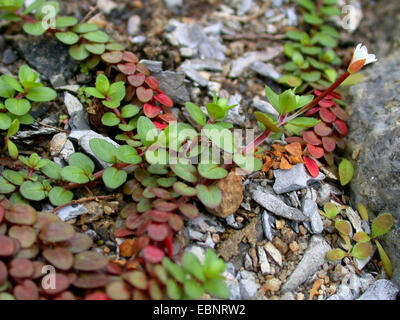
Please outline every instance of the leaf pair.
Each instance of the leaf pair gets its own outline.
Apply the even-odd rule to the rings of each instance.
[[[105,99],[101,102],[107,107],[113,109],[119,107],[121,102],[125,96],[126,92],[125,85],[123,81],[116,82],[110,85],[108,78],[103,74],[99,74],[96,79],[96,83],[95,87],[86,88],[85,92],[89,95],[101,99]]]

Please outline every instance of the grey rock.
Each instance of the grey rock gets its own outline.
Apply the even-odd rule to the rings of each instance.
[[[327,183],[325,183],[321,185],[321,186],[318,190],[317,196],[318,194],[317,201],[318,205],[322,207],[323,205],[331,199],[331,193],[335,194],[336,195],[341,195],[342,193],[339,189],[332,185]]]
[[[18,58],[15,52],[11,49],[6,49],[3,53],[2,59],[2,63],[6,64],[4,65],[9,65],[15,62]]]
[[[280,252],[271,242],[267,242],[264,246],[265,251],[269,254],[274,261],[281,267],[282,267],[283,260],[282,256]]]
[[[140,36],[137,36],[130,38],[131,43],[134,44],[144,44],[147,40],[146,36],[142,35],[138,35]]]
[[[36,138],[41,136],[44,135],[49,135],[60,132],[58,130],[54,128],[41,126],[35,123],[29,126],[33,129],[31,130],[19,131],[19,132],[10,138],[13,140],[24,140],[24,143],[30,144],[34,143]]]
[[[242,16],[246,14],[251,8],[253,5],[253,0],[242,0],[239,5],[237,10],[237,14],[240,16]]]
[[[354,297],[351,290],[348,286],[342,284],[342,285],[339,286],[337,293],[328,298],[327,300],[354,300]]]
[[[254,71],[260,75],[271,79],[275,81],[276,81],[283,75],[278,72],[275,69],[272,64],[267,64],[260,61],[255,61],[250,65],[250,69]]]
[[[257,294],[260,286],[256,282],[254,273],[246,271],[240,271],[236,277],[239,281],[240,291],[242,299],[247,300],[253,299],[257,298]]]
[[[223,45],[219,43],[217,39],[209,37],[200,43],[198,47],[199,53],[201,59],[215,59],[223,61],[226,58],[224,53],[225,49]]]
[[[247,68],[253,63],[257,61],[266,61],[271,60],[283,52],[283,48],[279,46],[275,47],[271,47],[264,51],[255,51],[246,53],[241,57],[233,61],[232,62],[231,72],[229,76],[233,78],[240,76],[244,71]]]
[[[271,273],[271,268],[268,260],[266,254],[265,250],[262,246],[258,246],[257,249],[258,256],[259,260],[260,269],[262,274],[265,275]]]
[[[199,231],[203,233],[209,232],[214,233],[221,233],[225,231],[225,229],[219,221],[215,216],[202,213],[200,213],[199,216],[194,219],[190,220],[187,225],[195,230]]]
[[[187,228],[189,239],[197,241],[205,241],[206,239],[206,235],[198,231],[194,230],[190,228]]]
[[[97,6],[98,6],[100,10],[107,14],[112,13],[110,12],[116,8],[117,8],[117,4],[114,2],[110,0],[98,0],[97,2]]]
[[[49,80],[55,88],[66,84],[68,79],[72,77],[79,67],[79,62],[72,59],[68,52],[68,47],[52,37],[43,36],[26,38],[25,36],[19,36],[15,38],[15,43],[18,50],[27,62],[45,78]]]
[[[148,68],[151,73],[158,73],[162,72],[162,68],[163,62],[161,61],[149,60],[143,59],[138,62],[142,64],[143,64]]]
[[[164,0],[165,4],[166,5],[168,9],[173,10],[177,8],[179,8],[183,6],[183,0]]]
[[[274,170],[275,182],[273,186],[274,191],[278,194],[287,193],[287,192],[299,190],[307,188],[308,185],[316,181],[324,180],[322,179],[326,178],[324,174],[320,173],[318,177],[314,178],[307,173],[304,164],[295,164],[291,169],[287,170]]]
[[[253,106],[263,113],[267,113],[274,116],[278,116],[279,114],[271,104],[265,101],[261,100],[258,97],[253,100]]]
[[[78,204],[73,204],[68,206],[67,206],[57,211],[57,216],[64,222],[75,218],[79,216],[88,212],[88,210],[85,206]]]
[[[56,156],[61,156],[64,160],[68,162],[69,156],[75,151],[74,148],[73,144],[68,140],[67,135],[66,133],[62,132],[55,135],[54,135],[50,142],[50,152],[51,156],[55,157]]]
[[[311,219],[298,209],[291,207],[287,205],[278,197],[270,193],[265,192],[259,189],[256,189],[251,192],[252,199],[269,211],[279,216],[286,218],[290,220],[301,221],[308,221]]]
[[[107,163],[102,160],[97,158],[93,151],[91,149],[89,144],[91,140],[95,138],[102,139],[108,142],[109,142],[118,148],[120,146],[117,143],[108,137],[105,137],[91,130],[72,130],[69,136],[70,139],[75,140],[76,140],[82,149],[87,153],[94,157],[98,163],[102,168],[106,168],[111,166],[111,164]]]
[[[362,294],[358,300],[396,300],[396,298],[399,292],[399,288],[391,281],[384,279],[380,279],[382,280],[378,280],[374,283]]]
[[[320,215],[318,210],[318,206],[313,200],[305,198],[302,205],[302,210],[304,214],[308,216],[310,218],[311,228],[313,233],[316,234],[320,234],[324,230],[324,226]]]
[[[223,71],[223,67],[221,62],[217,60],[213,59],[191,59],[189,60],[185,60],[183,64],[182,62],[181,68],[184,69],[204,70],[217,72],[221,72]]]
[[[205,249],[199,246],[195,245],[190,245],[184,250],[187,252],[189,252],[193,254],[199,259],[200,263],[202,263],[203,265],[205,258]]]
[[[400,253],[399,249],[400,229],[400,171],[400,113],[400,71],[397,67],[400,63],[400,50],[396,49],[387,57],[381,59],[365,72],[367,80],[351,87],[350,92],[352,99],[352,107],[348,124],[351,129],[347,141],[348,159],[354,151],[360,149],[358,160],[354,163],[355,173],[350,185],[351,189],[352,203],[356,204],[360,201],[374,213],[391,212],[394,218],[394,228],[382,238],[382,244],[392,263],[394,272],[393,281],[400,286]]]
[[[295,290],[311,276],[317,272],[320,267],[324,264],[325,260],[326,253],[331,249],[330,245],[319,235],[313,235],[310,240],[309,245],[302,259],[281,289],[282,292],[293,291]]]
[[[247,252],[244,257],[244,268],[249,271],[253,271],[254,270],[253,265],[253,261],[249,254]]]
[[[152,74],[157,78],[159,82],[159,89],[169,96],[174,102],[183,104],[188,101],[190,101],[190,97],[189,92],[185,84],[185,75],[183,72],[163,71],[163,72]]]
[[[364,231],[362,226],[362,222],[361,218],[358,213],[348,206],[345,211],[344,214],[350,221],[352,225],[356,232],[359,232]]]
[[[297,15],[294,7],[291,7],[287,9],[286,14],[288,21],[288,26],[297,26],[298,22]]]
[[[227,116],[225,120],[226,121],[230,122],[239,126],[244,126],[246,125],[245,120],[246,122],[246,118],[241,107],[241,103],[243,96],[238,93],[233,94],[235,95],[230,96],[228,101],[228,105],[236,105],[234,108],[230,109]]]
[[[90,229],[88,231],[87,229],[84,233],[87,235],[95,242],[101,239],[100,238],[100,237],[94,230]]]
[[[180,48],[180,50],[179,51],[181,56],[185,58],[190,58],[194,56],[195,52],[196,51],[191,48],[189,48],[183,47],[185,48]]]
[[[360,284],[360,289],[363,293],[364,292],[376,281],[373,275],[369,273],[364,273],[360,279],[359,278]]]
[[[208,80],[202,76],[199,72],[193,69],[185,68],[183,70],[187,77],[189,78],[198,84],[203,87],[206,87],[208,84]]]
[[[241,223],[236,221],[235,216],[235,214],[232,214],[225,218],[227,224],[231,227],[235,229],[241,229],[245,226]]]
[[[140,33],[141,19],[141,17],[137,15],[134,15],[130,17],[127,24],[127,31],[130,36],[132,36],[136,35]]]
[[[265,209],[262,215],[262,224],[265,237],[270,241],[273,241],[273,237],[272,230],[270,223],[270,216],[266,210]]]
[[[74,96],[68,92],[65,92],[64,97],[64,103],[67,108],[68,113],[70,117],[69,121],[70,127],[71,125],[72,130],[90,130],[90,127],[88,121],[88,116],[86,111],[83,107],[80,101]]]
[[[280,300],[284,300],[286,301],[291,300],[295,300],[295,298],[294,294],[290,292],[288,292],[284,293],[282,296],[281,294]]]
[[[230,292],[230,296],[229,299],[232,300],[240,300],[242,299],[240,289],[239,281],[235,278],[234,273],[230,272],[227,270],[225,271],[224,271],[223,275],[225,279],[225,283],[227,287]]]

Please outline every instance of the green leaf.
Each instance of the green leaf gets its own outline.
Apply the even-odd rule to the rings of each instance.
[[[65,166],[61,171],[61,175],[64,180],[75,183],[81,184],[85,184],[89,182],[90,181],[84,170],[79,167],[73,166]]]
[[[318,43],[322,45],[323,46],[331,48],[336,48],[337,46],[337,40],[328,34],[324,33],[316,33],[313,37],[311,41],[312,44]]]
[[[286,31],[286,36],[288,39],[300,42],[306,37],[308,37],[308,34],[304,32],[298,31],[288,31],[287,33]]]
[[[332,83],[336,81],[337,77],[337,71],[335,69],[331,68],[327,69],[325,69],[324,72],[325,76],[327,77],[330,82],[332,82]]]
[[[358,211],[362,219],[368,222],[369,220],[368,211],[366,207],[360,202],[359,202],[357,206]]]
[[[167,150],[163,148],[159,147],[155,149],[151,148],[147,149],[145,153],[145,157],[147,162],[153,165],[164,165],[168,163],[169,155]]]
[[[189,279],[184,281],[184,291],[187,296],[192,299],[198,299],[202,297],[204,293],[204,289],[203,288],[198,282],[193,279]]]
[[[324,206],[324,211],[326,215],[329,219],[334,219],[337,215],[339,212],[339,211],[336,205],[330,202],[326,202]]]
[[[7,180],[0,176],[0,194],[7,194],[15,191],[16,187],[12,184],[7,181]]]
[[[145,146],[149,146],[150,145],[156,140],[158,133],[157,129],[155,125],[149,118],[142,116],[140,116],[137,123],[137,129],[140,139]]]
[[[82,33],[94,32],[98,30],[99,30],[99,26],[93,23],[82,23],[84,24],[79,24],[73,27],[72,30],[73,32]]]
[[[222,259],[218,258],[216,254],[213,250],[209,249],[206,251],[204,265],[204,270],[208,278],[220,278],[222,273],[224,272],[226,268],[226,264],[225,263]]]
[[[183,257],[183,267],[188,273],[192,275],[199,280],[203,282],[207,280],[204,273],[203,268],[198,259],[194,254],[190,252],[186,252]]]
[[[29,90],[29,92],[26,97],[30,100],[36,102],[44,102],[54,100],[57,96],[57,95],[56,91],[50,88],[44,87],[36,87],[38,88],[33,88]]]
[[[165,177],[157,179],[157,183],[162,187],[167,188],[171,187],[176,181],[177,179],[176,177],[172,177],[166,178],[168,177]]]
[[[336,220],[335,223],[335,227],[339,232],[341,235],[348,236],[351,234],[352,229],[351,225],[348,221],[344,220]]]
[[[306,23],[313,25],[319,25],[323,24],[324,21],[316,15],[308,13],[303,14],[303,16]]]
[[[200,184],[196,186],[196,187],[198,194],[199,195],[197,195],[199,199],[205,206],[209,208],[214,209],[218,207],[222,200],[222,193],[220,189],[216,186],[212,185],[213,186],[208,186]]]
[[[74,17],[65,16],[61,16],[56,18],[56,29],[59,29],[73,26],[77,24],[78,22],[78,20]]]
[[[49,199],[51,203],[55,206],[60,206],[71,201],[73,199],[74,195],[72,192],[61,187],[57,186],[53,188],[52,188],[50,192],[49,193]]]
[[[5,106],[8,111],[13,114],[19,116],[21,116],[29,112],[31,108],[31,105],[29,101],[25,99],[18,99],[10,98],[5,101]]]
[[[119,170],[113,167],[108,167],[104,172],[102,177],[104,182],[106,186],[107,187],[111,189],[115,189],[119,187],[126,182],[127,178],[127,172],[123,170]]]
[[[90,54],[86,49],[84,44],[75,44],[69,48],[69,53],[74,60],[81,61],[85,60]]]
[[[108,42],[109,38],[109,37],[105,32],[101,31],[96,31],[92,32],[84,33],[83,38],[91,42],[100,43],[104,43]]]
[[[308,72],[302,72],[300,75],[303,80],[307,82],[314,82],[318,81],[321,77],[321,72],[317,71],[312,71]]]
[[[18,150],[16,146],[12,141],[8,140],[7,145],[8,151],[11,158],[15,160],[18,158]]]
[[[4,175],[2,176],[15,185],[22,185],[22,184],[24,181],[24,177],[18,172],[11,170],[4,170],[3,174]]]
[[[39,22],[31,23],[25,23],[23,26],[23,30],[27,33],[34,36],[39,36],[45,33],[46,29],[43,28],[42,21],[37,21]]]
[[[261,160],[255,157],[251,156],[245,156],[241,154],[234,154],[233,157],[234,162],[241,168],[247,171],[252,172],[261,170],[263,164]]]
[[[25,86],[24,83],[36,82],[39,76],[39,74],[34,72],[28,65],[24,65],[20,67],[19,72],[19,79],[21,83]]]
[[[371,254],[373,249],[371,243],[369,242],[360,242],[355,244],[352,250],[352,253],[353,257],[360,259],[365,259]]]
[[[336,6],[322,6],[320,9],[320,13],[326,16],[341,16],[341,10]]]
[[[68,31],[66,32],[59,32],[55,33],[56,38],[61,42],[68,45],[73,45],[77,43],[79,41],[80,37],[80,36],[75,33]]]
[[[228,299],[230,296],[230,292],[225,283],[222,279],[208,279],[204,284],[204,289],[209,293],[213,295],[218,298],[224,299]]]
[[[314,2],[311,0],[297,0],[297,3],[306,9],[312,12],[315,12],[316,8]]]
[[[339,165],[338,169],[339,171],[339,176],[341,185],[344,186],[348,184],[352,179],[354,174],[354,168],[351,162],[348,160],[344,158],[343,158]]]
[[[86,45],[85,43],[85,48],[91,53],[98,55],[104,53],[105,49],[105,45],[102,43],[87,43]]]
[[[120,120],[115,113],[111,112],[104,113],[101,119],[101,122],[106,126],[110,126],[110,127],[118,125],[120,122]]]
[[[371,228],[372,232],[372,237],[376,238],[385,234],[390,231],[390,230],[393,226],[393,216],[389,213],[385,213],[378,215],[372,222]]]
[[[162,261],[162,264],[165,269],[172,275],[174,279],[181,283],[183,283],[185,279],[185,273],[184,269],[180,266],[172,262],[169,258],[165,257],[164,257]]]
[[[208,103],[206,107],[207,109],[207,111],[210,117],[216,120],[222,120],[226,117],[227,111],[222,107],[216,103]]]
[[[116,42],[111,42],[106,45],[106,49],[109,51],[121,51],[125,50],[125,47],[122,45]]]
[[[7,98],[13,98],[15,94],[15,89],[14,89],[8,84],[7,77],[7,76],[2,75],[4,76],[0,76],[0,97]]]
[[[179,163],[175,164],[170,164],[170,166],[172,170],[176,175],[184,180],[189,182],[196,183],[198,179],[197,175],[197,171],[195,166],[191,164],[184,164]]]
[[[8,129],[7,136],[10,137],[14,135],[19,131],[20,125],[20,124],[18,119],[14,119]]]
[[[276,124],[276,120],[271,116],[257,111],[258,112],[254,112],[254,115],[257,120],[262,123],[265,127],[269,128],[272,132],[278,133],[282,131],[281,130]]]
[[[97,138],[95,138],[90,140],[89,144],[91,149],[96,156],[100,159],[108,163],[116,163],[117,159],[116,156],[117,152],[117,148],[111,143],[103,139]]]
[[[217,164],[215,163],[205,163],[207,164],[200,163],[198,166],[198,170],[199,174],[205,178],[210,179],[220,179],[225,178],[228,174],[227,170],[224,169]]]
[[[204,126],[206,125],[206,120],[207,122],[206,116],[202,110],[201,111],[200,107],[190,102],[186,102],[186,107],[188,111],[191,116],[199,125]]]
[[[88,175],[92,174],[95,168],[95,166],[93,162],[89,157],[84,154],[79,152],[74,152],[69,158],[69,165],[81,168],[85,173],[87,175]]]
[[[340,86],[351,86],[359,83],[364,79],[364,75],[361,73],[353,73],[343,82],[342,82]]]
[[[299,117],[287,122],[295,126],[298,126],[306,128],[311,128],[313,127],[320,122],[322,121],[311,117]]]
[[[3,130],[7,130],[10,126],[12,121],[10,117],[6,114],[4,113],[0,113],[0,129]]]
[[[301,85],[302,84],[302,80],[298,77],[293,75],[283,75],[280,79],[279,77],[278,83],[285,84],[286,84],[291,87],[297,87]]]
[[[103,94],[95,88],[93,87],[89,87],[85,89],[85,92],[87,95],[102,99],[106,98],[105,97],[105,95]]]
[[[386,273],[389,277],[390,278],[392,278],[393,274],[393,270],[392,265],[390,259],[377,239],[376,241],[375,239],[375,243],[377,247],[382,263]]]
[[[357,242],[367,242],[371,240],[367,233],[360,231],[362,232],[358,232],[353,236],[353,240]]]
[[[9,200],[12,205],[20,203],[29,205],[29,201],[28,201],[22,197],[22,196],[19,192],[15,192],[10,196]]]
[[[182,290],[174,280],[170,279],[168,279],[167,282],[167,293],[168,297],[174,300],[179,300],[182,298],[182,294],[183,294]]]
[[[49,20],[56,17],[59,11],[59,7],[60,7],[59,3],[55,1],[47,1],[44,3],[36,10],[35,9],[34,15],[37,20],[42,22],[43,21]]]
[[[40,7],[46,0],[37,0],[33,2],[28,6],[26,8],[22,13],[22,15],[26,15],[30,13]],[[20,1],[23,2],[25,1]]]
[[[126,93],[125,84],[123,81],[118,81],[120,82],[116,82],[111,85],[108,91],[108,95],[112,101],[113,102],[117,102],[119,107],[119,105],[120,101],[124,98]],[[103,104],[108,107],[111,108],[115,108],[111,106],[110,107],[110,102],[108,101],[103,101]]]
[[[126,124],[120,123],[118,126],[120,130],[127,132],[131,131],[136,128],[136,124],[137,122],[135,118],[133,118]],[[135,141],[133,142],[137,145],[131,145],[133,146],[137,146],[141,145],[141,142],[137,141]],[[129,140],[127,140],[128,145],[129,144]],[[132,139],[131,141],[133,141]]]
[[[203,129],[204,134],[218,147],[221,149],[226,151],[230,153],[234,153],[234,137],[232,133],[229,129],[221,128],[220,126],[213,124],[207,124]]]
[[[304,69],[303,65],[305,61],[303,56],[300,52],[296,51],[294,51],[292,55],[292,60],[298,67],[302,67]]]
[[[122,107],[121,112],[122,119],[123,118],[130,118],[138,114],[140,110],[138,106],[130,104],[129,104]]]
[[[51,161],[41,168],[40,169],[41,172],[48,177],[55,180],[60,180],[62,179],[61,172],[62,169],[60,165],[52,161]]]
[[[43,187],[42,183],[38,182],[27,181],[22,184],[20,188],[20,192],[24,198],[35,201],[39,201],[42,200],[46,197],[46,193]]]
[[[265,88],[265,90],[266,96],[271,105],[273,106],[278,113],[282,113],[281,107],[279,103],[279,95],[276,94],[271,88],[266,85]]]
[[[331,261],[334,261],[341,260],[346,256],[346,252],[341,249],[332,249],[334,250],[330,250],[326,255],[326,258]]]
[[[124,146],[119,147],[116,154],[117,158],[122,162],[128,163],[133,165],[138,164],[142,162],[142,158],[137,153],[136,149],[128,145],[124,145]]]

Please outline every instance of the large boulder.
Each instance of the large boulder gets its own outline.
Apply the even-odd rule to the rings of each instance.
[[[354,156],[355,174],[351,184],[352,201],[356,204],[361,201],[375,214],[389,212],[393,214],[396,226],[383,239],[383,244],[392,262],[394,270],[393,281],[400,285],[400,225],[400,67],[400,51],[398,50],[387,57],[381,59],[365,72],[366,80],[350,89],[351,102],[349,123],[350,131],[347,141],[348,158]]]

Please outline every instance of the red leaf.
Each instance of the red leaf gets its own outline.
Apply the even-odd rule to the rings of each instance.
[[[162,124],[156,121],[154,121],[152,122],[156,125],[157,129],[164,130],[167,126],[168,128],[168,124]]]
[[[126,228],[120,228],[116,230],[114,234],[116,236],[114,237],[122,238],[135,234],[133,233],[135,232]]]
[[[304,156],[303,158],[305,165],[306,168],[310,175],[315,178],[316,177],[319,175],[319,168],[316,162],[312,159],[308,157]]]
[[[308,130],[310,131],[304,131],[303,134],[303,138],[308,144],[315,145],[319,145],[323,142],[319,138],[314,132],[315,131]]]
[[[167,112],[169,113],[165,113],[161,115],[159,115],[159,118],[164,121],[168,123],[172,122],[176,122],[177,120],[176,115],[171,112]]]
[[[164,241],[165,246],[167,249],[168,255],[171,259],[173,255],[173,246],[171,238],[171,236],[167,236],[165,240]]]
[[[147,230],[149,236],[152,240],[157,241],[163,241],[166,237],[168,233],[168,228],[166,224],[158,224],[152,223],[148,225]]]
[[[341,120],[346,121],[348,120],[348,115],[346,111],[339,106],[338,105],[332,108],[331,107],[331,111]]]
[[[334,163],[334,158],[333,153],[330,152],[330,153],[325,152],[324,157],[324,158],[328,164],[328,165],[332,166]]]
[[[144,83],[145,79],[146,78],[144,74],[140,73],[139,73],[132,75],[127,78],[129,83],[133,86],[135,87],[139,87]]]
[[[176,214],[171,214],[169,220],[169,224],[172,229],[176,232],[180,231],[184,226],[184,222],[181,216]]]
[[[125,51],[124,53],[123,51],[123,55],[122,59],[125,61],[133,63],[138,63],[139,59],[138,58],[135,54],[131,52]]]
[[[161,262],[165,255],[163,251],[160,249],[152,245],[147,245],[143,250],[143,256],[145,260],[151,263],[156,264]]]
[[[153,97],[153,90],[151,89],[147,89],[142,86],[140,87],[138,87],[136,91],[136,94],[139,100],[144,103],[150,101]]]
[[[333,129],[326,125],[326,123],[321,121],[321,122],[314,126],[314,132],[319,136],[323,137],[328,136],[332,133]]]
[[[158,89],[158,81],[155,77],[151,76],[147,77],[149,78],[146,78],[145,82],[150,88],[154,90]]]
[[[5,210],[3,207],[3,206],[0,205],[0,224],[1,224],[4,218]]]
[[[318,112],[321,108],[319,107],[316,107],[312,108],[305,113],[305,116],[311,116]]]
[[[123,73],[127,75],[133,75],[136,71],[136,64],[132,63],[128,63],[124,64],[118,64],[117,66],[119,70]]]
[[[173,107],[174,104],[172,100],[166,95],[162,93],[160,94],[159,94],[154,97],[158,102],[167,107]]]
[[[336,146],[336,142],[334,138],[330,137],[323,137],[322,140],[323,145],[324,149],[328,152],[333,152],[335,150]]]
[[[314,146],[309,144],[307,146],[308,153],[309,152],[314,158],[318,159],[322,157],[324,157],[323,156],[325,152],[323,148]]]
[[[106,293],[102,292],[95,292],[90,294],[85,297],[85,300],[111,300],[107,295]]]
[[[145,103],[143,107],[144,114],[149,118],[153,118],[157,116],[158,116],[162,109],[160,107],[151,105],[150,103]]]
[[[169,212],[166,212],[158,210],[151,210],[149,213],[150,216],[153,221],[161,223],[166,222],[169,220],[170,214]]]
[[[148,68],[143,64],[139,63],[138,65],[137,63],[137,70],[142,73],[146,76],[150,76],[150,72]]]
[[[346,136],[348,132],[348,129],[345,123],[341,120],[337,119],[333,124],[335,128],[342,136]]]
[[[303,145],[305,144],[304,138],[303,140],[301,137],[295,136],[290,136],[292,137],[288,137],[284,140],[288,143],[299,143]]]
[[[319,107],[320,106],[323,108],[329,108],[335,105],[335,102],[330,100],[323,99],[323,101],[322,99],[319,103]]]
[[[330,111],[330,110],[326,108],[322,108],[319,113],[320,116],[322,120],[328,123],[331,123],[335,121],[336,119],[336,118],[335,114]]]

